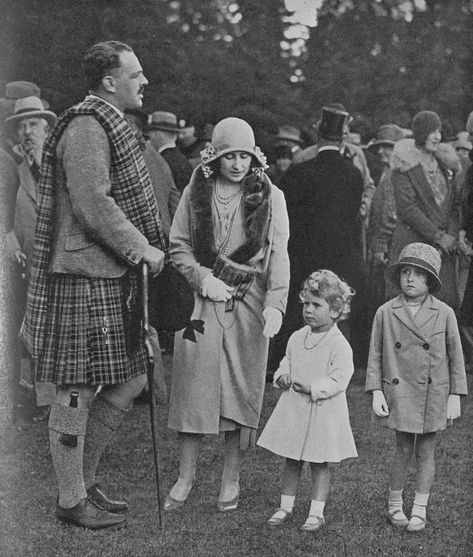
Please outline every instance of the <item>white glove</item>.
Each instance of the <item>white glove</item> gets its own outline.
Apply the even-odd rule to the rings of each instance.
[[[267,338],[271,338],[278,333],[282,324],[282,318],[283,316],[281,311],[273,307],[268,306],[262,312],[264,320],[265,326],[264,324],[263,335]]]
[[[450,394],[448,398],[447,405],[447,420],[453,420],[461,416],[460,396],[458,395]]]
[[[201,290],[202,296],[207,297],[213,301],[226,301],[230,299],[233,291],[233,287],[227,286],[224,282],[210,274],[205,277],[202,283]]]
[[[385,417],[389,415],[389,410],[383,391],[379,390],[374,390],[373,395],[372,408],[375,415],[379,417]]]

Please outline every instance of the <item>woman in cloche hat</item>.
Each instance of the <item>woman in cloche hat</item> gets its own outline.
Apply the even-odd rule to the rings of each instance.
[[[176,335],[173,362],[172,386],[170,400],[169,427],[178,432],[180,451],[179,478],[166,498],[164,509],[170,511],[182,507],[193,486],[197,459],[203,434],[225,433],[224,465],[217,507],[222,512],[236,510],[239,499],[239,475],[245,449],[254,443],[263,398],[269,338],[278,332],[285,309],[289,279],[289,262],[287,252],[289,228],[284,196],[269,180],[265,173],[266,159],[255,143],[253,131],[247,122],[237,118],[226,118],[218,123],[213,131],[211,144],[201,151],[202,164],[195,169],[191,181],[185,189],[173,222],[170,235],[170,251],[174,262],[195,290],[195,307],[190,326]]]

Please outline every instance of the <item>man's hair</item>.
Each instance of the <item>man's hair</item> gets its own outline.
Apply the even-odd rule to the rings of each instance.
[[[109,71],[120,66],[119,56],[121,52],[126,51],[133,52],[132,48],[127,44],[117,41],[107,41],[95,44],[87,51],[83,59],[83,67],[87,84],[88,90],[96,90],[100,85],[103,77],[109,74]]]

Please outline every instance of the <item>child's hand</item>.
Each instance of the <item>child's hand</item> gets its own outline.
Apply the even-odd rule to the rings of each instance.
[[[448,398],[447,405],[447,420],[453,420],[459,417],[461,413],[460,400],[460,396],[451,394]]]
[[[296,392],[306,394],[311,394],[311,390],[310,385],[303,384],[298,382],[293,382],[292,387]]]
[[[377,417],[385,417],[389,415],[389,410],[383,391],[379,390],[373,390],[373,400],[372,405],[373,411]]]
[[[283,374],[277,379],[276,384],[283,390],[285,390],[289,389],[292,383],[291,378],[289,374]]]

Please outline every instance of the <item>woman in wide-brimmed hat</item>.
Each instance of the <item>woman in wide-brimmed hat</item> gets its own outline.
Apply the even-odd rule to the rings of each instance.
[[[166,498],[165,509],[169,511],[182,507],[192,488],[202,435],[225,432],[225,460],[217,508],[223,512],[237,509],[239,497],[239,475],[245,448],[253,443],[259,420],[264,390],[269,339],[279,330],[286,304],[289,279],[289,262],[287,252],[289,228],[284,196],[269,180],[265,173],[266,159],[256,144],[250,125],[238,118],[226,118],[218,123],[213,131],[211,144],[201,152],[202,164],[195,169],[190,183],[185,189],[171,228],[170,249],[173,260],[195,290],[195,308],[190,326],[176,335],[169,419],[169,427],[179,433],[180,453],[179,478]]]

